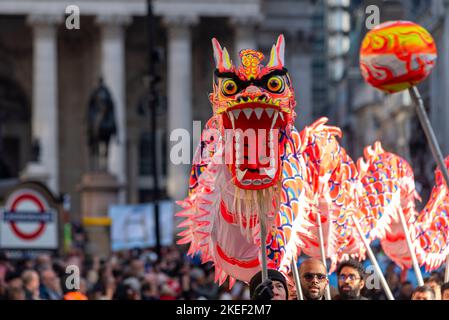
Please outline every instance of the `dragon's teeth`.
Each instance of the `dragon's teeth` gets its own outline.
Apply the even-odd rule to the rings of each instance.
[[[247,171],[248,170],[241,171],[241,170],[237,168],[236,171],[236,173],[238,181],[242,181],[243,178]]]
[[[253,111],[253,109],[246,108],[248,109],[243,109],[243,111],[245,114],[247,119],[249,120]]]
[[[259,118],[259,121],[263,112],[263,109],[259,108],[255,109],[255,112],[258,120]]]
[[[237,110],[233,110],[232,112],[236,120],[237,119],[238,119],[239,116],[241,111],[240,109],[235,109]]]
[[[268,176],[272,179],[274,179],[276,171],[276,169],[272,168],[274,169],[270,169],[272,170],[266,172]]]
[[[243,185],[247,186],[252,184],[252,181],[250,180],[243,180],[245,181],[241,181],[242,185]]]
[[[272,121],[271,128],[272,129],[273,129],[276,123],[279,113],[278,111],[275,111],[275,113]]]
[[[283,121],[284,121],[284,119],[283,112],[280,112],[280,116]]]
[[[232,128],[235,129],[235,124],[234,117],[232,112],[229,112],[227,113],[229,118],[230,119],[232,124]]]
[[[260,174],[263,174],[268,176],[272,179],[274,178],[276,171],[276,169],[274,168],[263,168],[259,169]]]
[[[272,116],[275,110],[271,108],[268,108],[264,110],[266,111],[266,112],[270,119],[271,117],[272,119]]]

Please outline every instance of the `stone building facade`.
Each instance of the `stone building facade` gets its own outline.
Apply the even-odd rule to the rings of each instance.
[[[359,0],[353,2],[351,8],[353,24],[351,30],[351,49],[346,60],[346,74],[337,85],[339,94],[346,97],[342,103],[333,105],[333,114],[337,114],[337,122],[344,130],[345,134],[344,145],[355,158],[362,156],[364,147],[372,144],[377,140],[381,141],[385,149],[396,153],[403,157],[412,165],[417,183],[418,190],[424,197],[424,204],[434,182],[434,174],[435,164],[408,92],[404,92],[392,95],[386,95],[364,83],[359,70],[359,52],[360,44],[367,31],[365,24],[367,16],[365,10],[368,5],[377,5],[380,10],[380,22],[392,20],[410,20],[420,24],[430,31],[436,41],[439,52],[439,59],[430,77],[419,86],[420,91],[425,103],[431,122],[444,155],[449,155],[449,127],[447,123],[449,116],[448,78],[449,74],[448,64],[449,24],[449,2],[441,0],[409,1],[394,0],[384,1],[371,1]]]
[[[98,86],[98,79],[102,77],[114,100],[118,134],[111,143],[108,168],[125,187],[120,198],[121,203],[137,203],[151,200],[149,191],[152,186],[150,143],[149,113],[145,106],[147,61],[146,0],[78,0],[76,4],[80,10],[80,29],[67,30],[65,23],[67,6],[72,5],[72,1],[32,0],[0,0],[0,190],[22,177],[42,180],[57,194],[67,194],[71,196],[73,218],[78,219],[80,201],[77,187],[83,174],[89,170],[87,139],[87,105],[90,94]],[[186,194],[190,167],[171,165],[169,159],[169,133],[176,128],[184,128],[192,133],[192,120],[200,121],[203,125],[212,114],[207,94],[211,91],[211,79],[214,66],[210,39],[215,36],[236,58],[238,50],[249,47],[256,48],[268,53],[278,34],[284,33],[286,40],[286,59],[298,96],[298,128],[313,121],[314,102],[324,97],[314,94],[315,61],[324,61],[313,49],[320,41],[315,28],[323,23],[322,16],[317,15],[322,7],[322,1],[291,0],[153,0],[153,7],[157,27],[155,43],[161,59],[157,69],[161,77],[160,93],[161,97],[157,115],[160,178],[167,197],[178,200]]]

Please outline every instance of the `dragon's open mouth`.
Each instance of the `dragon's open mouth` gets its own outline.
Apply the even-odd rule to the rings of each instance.
[[[275,184],[279,175],[279,158],[280,154],[278,149],[279,133],[279,129],[285,126],[288,115],[280,110],[279,103],[270,99],[257,97],[259,98],[249,99],[232,104],[223,115],[223,125],[225,129],[225,133],[226,141],[231,143],[232,148],[228,148],[226,152],[233,152],[226,158],[233,161],[227,162],[234,179],[234,184],[243,189],[262,189],[267,188]]]

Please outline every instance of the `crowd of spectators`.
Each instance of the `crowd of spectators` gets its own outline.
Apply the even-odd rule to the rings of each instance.
[[[231,290],[226,283],[220,287],[214,282],[214,272],[211,264],[201,264],[200,256],[189,257],[185,254],[186,248],[175,245],[161,248],[160,255],[153,249],[137,249],[112,253],[105,258],[86,256],[82,238],[67,254],[61,257],[45,254],[19,259],[9,259],[0,251],[0,300],[50,300],[73,299],[106,300],[170,300],[175,299],[196,300],[200,299],[243,300],[250,300],[248,285],[237,281]],[[400,274],[391,262],[385,270],[386,279],[396,299],[401,300],[409,300],[416,285]],[[442,275],[436,272],[426,279],[426,284],[434,288],[435,292],[441,292]],[[386,296],[381,289],[365,290],[364,296],[376,300],[385,300]]]
[[[159,257],[154,250],[130,250],[112,254],[106,259],[101,259],[97,257],[86,257],[80,252],[70,254],[63,258],[52,257],[47,254],[41,254],[34,258],[28,258],[17,260],[6,259],[5,255],[0,255],[0,299],[7,300],[55,300],[68,299],[70,292],[74,289],[90,300],[161,300],[184,299],[207,299],[242,300],[249,299],[247,286],[239,282],[229,291],[226,286],[220,288],[214,282],[214,272],[209,264],[201,265],[194,259],[188,258],[178,246],[162,247]],[[78,275],[79,270],[79,283],[71,275]]]

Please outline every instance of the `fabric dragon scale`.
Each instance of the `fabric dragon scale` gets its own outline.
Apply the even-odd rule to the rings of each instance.
[[[359,220],[368,240],[380,239],[385,252],[399,265],[410,267],[410,257],[404,244],[404,233],[399,222],[398,211],[403,210],[420,263],[432,270],[440,266],[449,250],[447,243],[449,198],[441,174],[437,172],[437,184],[427,205],[421,214],[416,213],[415,200],[419,198],[415,190],[413,173],[406,161],[395,155],[384,151],[379,142],[365,150],[365,158],[354,163],[337,141],[342,131],[338,128],[326,125],[328,119],[322,118],[298,133],[294,126],[296,101],[289,74],[284,66],[285,43],[282,34],[273,46],[267,65],[262,65],[263,53],[249,49],[240,51],[241,66],[233,65],[226,48],[222,48],[216,39],[212,40],[216,68],[213,80],[213,92],[209,96],[213,109],[213,115],[203,130],[200,144],[195,155],[190,179],[189,196],[183,201],[177,202],[185,209],[176,215],[184,218],[178,244],[190,244],[188,254],[201,253],[202,263],[211,262],[215,265],[215,279],[221,286],[230,276],[230,287],[236,279],[248,282],[261,268],[260,223],[267,227],[266,251],[269,267],[278,269],[291,279],[290,272],[291,261],[302,252],[313,257],[320,257],[316,212],[320,212],[324,238],[325,255],[332,261],[332,270],[337,262],[350,256],[364,259],[365,251],[352,219],[353,214]]]

